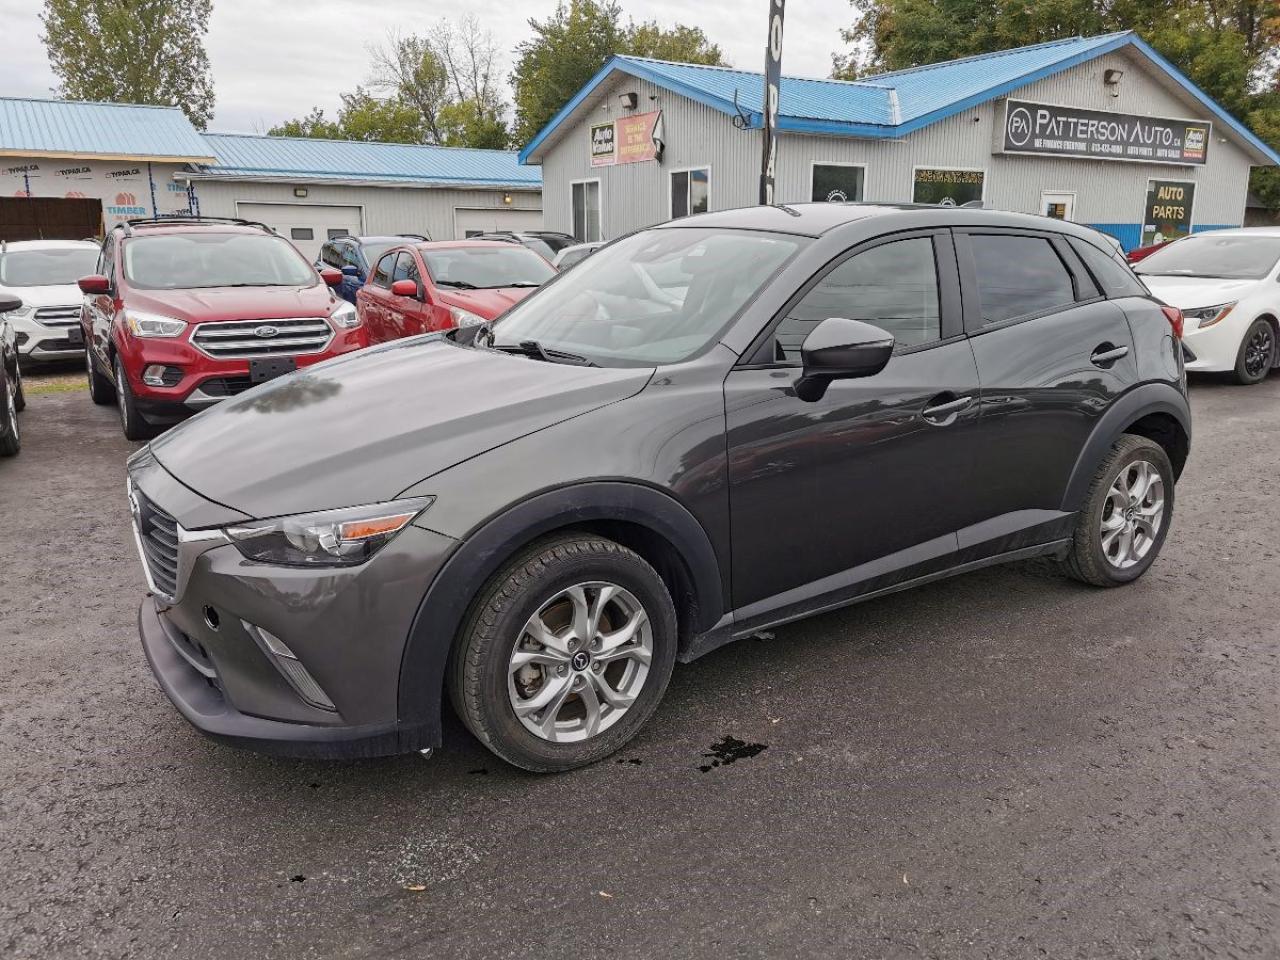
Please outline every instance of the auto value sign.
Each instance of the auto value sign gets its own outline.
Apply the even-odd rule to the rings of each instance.
[[[1050,105],[1007,99],[1003,141],[1004,152],[1163,163],[1200,165],[1205,163],[1212,126],[1210,122],[1141,116]]]

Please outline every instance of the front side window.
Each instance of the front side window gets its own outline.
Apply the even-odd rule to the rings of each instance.
[[[815,163],[812,168],[812,181],[811,200],[817,202],[857,202],[863,199],[865,170],[860,166]]]
[[[709,169],[684,170],[671,173],[671,218],[676,219],[689,215],[708,212],[709,206]]]
[[[434,284],[439,287],[451,287],[461,289],[483,289],[540,286],[555,275],[555,271],[546,259],[521,245],[495,243],[491,245],[431,249],[424,251],[425,266]]]
[[[573,232],[579,242],[595,242],[601,238],[600,181],[586,181],[571,184],[571,193]]]
[[[709,345],[746,304],[809,239],[757,231],[666,228],[639,232],[599,250],[545,289],[518,304],[493,326],[494,345],[516,345],[531,340],[548,349],[574,354],[604,366],[650,366],[688,359]]]
[[[1049,241],[1038,237],[975,234],[968,237],[973,256],[983,323],[990,324],[1018,317],[1040,314],[1075,302],[1074,288],[1067,268]]]
[[[377,286],[384,288],[389,288],[391,284],[391,276],[394,270],[394,266],[396,255],[393,253],[382,257],[377,263],[372,276],[372,283]]]
[[[790,309],[776,329],[774,357],[779,362],[800,362],[802,342],[820,322],[830,317],[860,320],[874,325],[893,335],[898,345],[912,348],[941,338],[938,280],[933,242],[929,237],[917,237],[886,243],[854,255],[833,269]]]
[[[72,248],[52,248],[28,250],[13,250],[0,256],[0,286],[11,287],[28,287],[75,284],[77,280],[94,272],[99,259],[99,250],[94,246]]]
[[[1135,266],[1135,272],[1143,276],[1187,276],[1232,279],[1262,279],[1268,275],[1280,259],[1280,237],[1271,237],[1206,233],[1187,237],[1160,249],[1145,258]]]
[[[402,251],[397,256],[392,276],[392,282],[409,279],[416,280],[417,276],[416,264],[413,255],[406,251]]]
[[[230,286],[313,286],[320,282],[313,268],[291,243],[277,236],[254,233],[218,233],[203,232],[150,236],[134,236],[126,241],[123,249],[124,275],[137,287],[155,289],[189,289]]]

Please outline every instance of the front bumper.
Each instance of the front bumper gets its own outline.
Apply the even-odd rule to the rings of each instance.
[[[84,352],[83,339],[78,321],[73,325],[45,325],[32,318],[15,318],[10,321],[17,336],[19,356],[30,361],[47,361],[83,358]]]

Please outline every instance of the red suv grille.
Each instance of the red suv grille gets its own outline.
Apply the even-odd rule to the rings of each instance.
[[[322,318],[292,318],[271,320],[239,320],[201,323],[197,326],[191,338],[194,345],[209,356],[220,359],[270,355],[295,355],[321,352],[327,347],[333,335],[332,327]]]

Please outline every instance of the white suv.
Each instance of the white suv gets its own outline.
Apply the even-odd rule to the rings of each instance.
[[[0,293],[8,293],[21,298],[23,307],[6,315],[17,338],[19,356],[25,361],[83,358],[84,348],[80,318],[83,295],[76,284],[79,278],[95,273],[100,247],[93,241],[39,240],[0,243]]]

